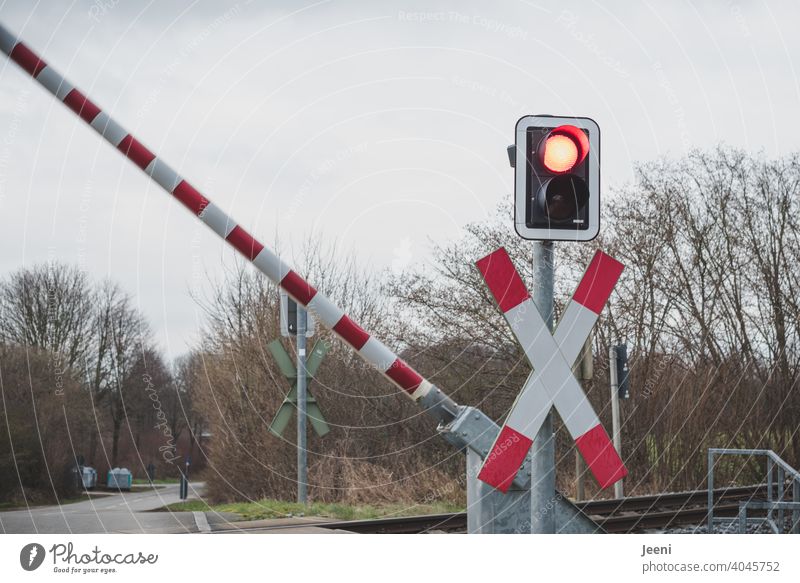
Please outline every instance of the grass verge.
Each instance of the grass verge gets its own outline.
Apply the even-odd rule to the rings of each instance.
[[[350,505],[335,503],[320,503],[314,502],[307,505],[291,502],[268,499],[264,499],[260,501],[211,505],[201,499],[171,504],[163,508],[164,511],[211,511],[238,514],[244,520],[253,520],[283,518],[294,516],[314,516],[347,520],[370,519],[387,517],[458,512],[465,510],[453,504],[438,502],[427,504]]]

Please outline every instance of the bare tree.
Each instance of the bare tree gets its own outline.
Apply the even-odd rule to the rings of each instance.
[[[54,356],[43,349],[4,343],[0,343],[0,501],[34,504],[75,495],[77,485],[73,471],[77,455],[81,453],[82,441],[88,422],[89,403],[86,395],[74,376],[67,374],[60,389],[56,389],[49,374],[50,364]]]
[[[202,435],[205,429],[205,421],[203,417],[194,405],[195,391],[201,388],[202,358],[197,352],[191,352],[176,359],[173,364],[173,382],[165,392],[165,409],[171,427],[176,439],[181,435],[184,429],[188,430],[189,438],[188,454],[193,459],[197,459],[195,449],[201,441]],[[205,454],[201,451],[201,458],[205,459]]]
[[[129,296],[117,297],[109,316],[108,325],[109,347],[106,354],[107,365],[109,373],[105,399],[110,418],[112,429],[111,465],[116,466],[118,462],[121,431],[123,424],[127,421],[129,413],[126,407],[126,396],[134,393],[133,385],[137,382],[135,372],[137,363],[144,357],[151,344],[151,333],[145,318],[133,307]],[[141,388],[141,380],[137,383]]]
[[[208,449],[209,465],[205,475],[211,497],[219,499],[274,497],[291,498],[295,489],[295,433],[290,425],[280,438],[269,433],[269,425],[290,387],[266,347],[279,336],[278,323],[278,290],[260,275],[246,268],[231,273],[202,304],[210,322],[193,360],[190,390],[193,407],[203,418],[212,434]],[[396,500],[423,500],[438,487],[431,483],[448,484],[460,466],[460,455],[449,450],[416,406],[321,326],[313,342],[326,342],[330,348],[310,388],[333,430],[323,438],[309,434],[310,494],[317,500],[361,501],[392,496]],[[360,271],[352,261],[337,261],[337,251],[310,245],[300,270],[366,328],[387,338],[386,297],[381,293],[378,278]],[[284,347],[292,355],[295,343],[285,342]],[[404,342],[395,339],[398,349]],[[459,496],[460,487],[451,489]]]
[[[109,281],[103,281],[94,292],[94,306],[91,319],[91,337],[89,349],[86,355],[84,367],[87,387],[90,392],[94,407],[102,406],[104,399],[110,392],[110,377],[112,373],[109,357],[112,346],[112,328],[113,316],[120,308],[120,303],[124,301],[125,294],[116,283]],[[99,431],[92,432],[89,453],[89,460],[96,460]]]
[[[7,414],[9,442],[3,441],[0,462],[5,472],[24,459],[31,463],[18,465],[34,478],[15,477],[25,485],[23,494],[50,498],[62,491],[56,480],[44,481],[54,464],[61,464],[58,471],[82,458],[101,469],[105,462],[97,457],[98,445],[110,446],[106,462],[115,467],[123,461],[133,464],[144,456],[155,460],[166,448],[174,455],[177,440],[184,428],[178,409],[180,405],[170,371],[153,345],[151,332],[143,315],[134,307],[132,299],[115,283],[106,281],[95,286],[76,268],[53,262],[19,270],[0,282],[0,372],[3,397],[7,400],[2,414]],[[17,452],[6,455],[5,445]]]
[[[61,361],[57,366],[64,369],[79,367],[88,349],[90,336],[89,328],[92,311],[92,298],[91,287],[85,273],[76,268],[52,262],[21,269],[11,274],[0,283],[0,337],[2,341],[40,348],[58,356]]]

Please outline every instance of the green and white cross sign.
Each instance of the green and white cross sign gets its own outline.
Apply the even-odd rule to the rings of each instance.
[[[267,346],[282,373],[290,383],[291,389],[284,399],[269,427],[269,431],[275,435],[280,437],[297,409],[297,369],[294,362],[282,345],[280,339],[276,339]],[[307,388],[306,410],[308,418],[315,432],[321,437],[325,435],[330,431],[330,427],[324,418],[316,400]],[[307,359],[306,363],[307,381],[306,386],[308,387],[329,348],[328,343],[321,339],[316,342]]]

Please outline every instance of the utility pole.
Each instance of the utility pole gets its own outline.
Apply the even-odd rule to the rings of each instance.
[[[555,515],[556,497],[555,482],[555,442],[553,434],[553,422],[551,409],[534,440],[532,452],[531,513],[531,532],[535,534],[554,534],[556,526]],[[553,327],[554,279],[554,243],[550,241],[535,241],[533,246],[534,296],[533,300],[552,333]]]
[[[617,346],[612,342],[609,349],[609,372],[611,396],[612,414],[612,432],[613,444],[618,454],[622,457],[621,440],[620,413],[619,390],[619,384],[617,370]],[[614,484],[614,490],[615,498],[620,498],[624,497],[623,481],[621,479]]]
[[[307,434],[306,427],[307,423],[306,348],[307,312],[299,303],[297,309],[297,434],[297,493],[298,503],[307,504]]]

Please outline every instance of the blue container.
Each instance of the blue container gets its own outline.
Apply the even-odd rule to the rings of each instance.
[[[126,468],[115,468],[110,470],[107,475],[107,481],[106,485],[108,489],[130,490],[132,485],[132,473]]]

